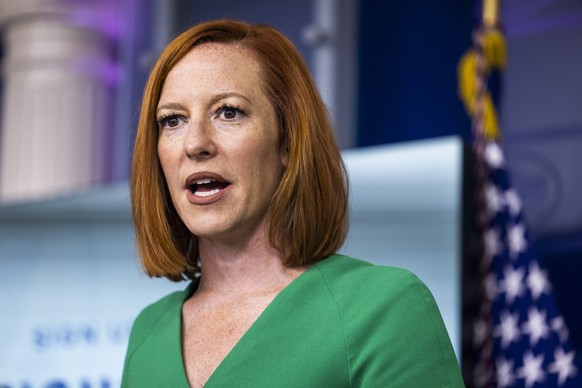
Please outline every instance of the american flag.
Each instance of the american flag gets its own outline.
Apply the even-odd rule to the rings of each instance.
[[[474,341],[479,354],[473,384],[479,387],[582,387],[582,373],[580,359],[569,338],[569,332],[553,298],[552,289],[547,272],[540,263],[532,247],[529,233],[525,222],[522,203],[518,195],[511,185],[506,159],[499,143],[493,140],[483,140],[480,156],[484,173],[482,185],[484,215],[484,255],[481,265],[484,294],[479,315],[474,328]]]

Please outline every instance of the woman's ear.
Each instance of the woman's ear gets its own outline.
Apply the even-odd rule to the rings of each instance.
[[[289,162],[289,152],[287,147],[283,148],[285,149],[282,148],[280,152],[280,160],[283,167],[285,170],[288,166]]]

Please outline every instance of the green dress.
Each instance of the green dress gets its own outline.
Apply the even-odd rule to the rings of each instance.
[[[420,280],[408,271],[390,267],[378,266],[341,255],[334,255],[312,266],[280,292],[249,329],[217,368],[204,387],[462,387],[463,383],[455,355],[438,309],[430,292]],[[125,362],[122,387],[188,387],[181,350],[181,317],[182,305],[195,291],[198,282],[194,282],[183,291],[173,293],[144,309],[134,323]]]

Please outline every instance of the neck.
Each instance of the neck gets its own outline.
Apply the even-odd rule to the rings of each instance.
[[[197,292],[204,293],[217,293],[224,295],[235,293],[239,295],[244,294],[258,294],[278,292],[307,269],[303,267],[290,268],[283,265],[283,255],[270,244],[264,227],[261,232],[247,239],[238,240],[235,245],[218,239],[199,238],[199,249],[202,268],[202,278]]]

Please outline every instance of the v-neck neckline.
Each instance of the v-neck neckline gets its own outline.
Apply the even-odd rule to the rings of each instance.
[[[238,353],[238,349],[242,347],[248,340],[247,338],[252,335],[258,325],[266,319],[265,316],[269,314],[269,311],[273,310],[273,305],[277,305],[282,298],[306,279],[308,274],[312,273],[317,265],[317,262],[308,268],[293,280],[280,291],[259,315],[230,350],[214,370],[203,386],[206,387],[219,377],[214,377],[220,374],[220,370],[224,369],[224,365],[228,363]],[[191,282],[187,288],[178,310],[179,320],[178,340],[180,347],[179,358],[181,366],[181,373],[185,382],[189,384],[186,372],[183,351],[183,320],[182,313],[184,304],[196,291],[199,285],[200,277]]]

